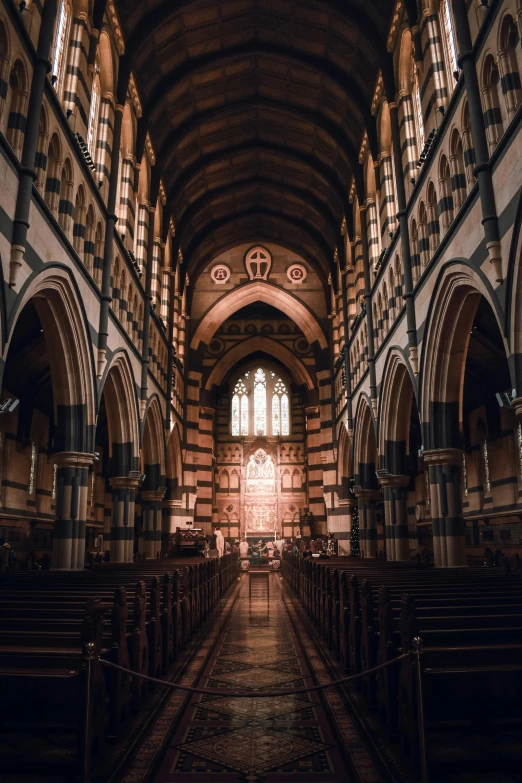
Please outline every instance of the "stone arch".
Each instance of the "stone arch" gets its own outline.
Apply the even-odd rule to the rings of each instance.
[[[377,443],[375,422],[368,399],[363,395],[359,402],[355,425],[354,448],[354,468],[356,483],[367,489],[378,487],[375,472],[377,468]]]
[[[127,354],[122,350],[115,354],[111,362],[106,368],[100,385],[99,398],[104,395],[107,412],[107,421],[109,433],[109,455],[112,465],[112,475],[122,476],[138,469],[140,436],[139,429],[139,412],[137,395],[132,368]]]
[[[456,261],[444,267],[435,286],[426,323],[426,329],[422,349],[420,376],[420,416],[423,423],[425,448],[452,448],[461,446],[459,426],[462,416],[462,400],[465,364],[471,329],[481,297],[485,298],[491,308],[502,335],[502,325],[497,300],[488,283],[479,273],[461,261]]]
[[[296,297],[288,293],[281,288],[267,283],[258,281],[240,287],[226,294],[220,299],[206,312],[197,328],[191,343],[191,348],[197,349],[201,342],[207,343],[221,324],[236,311],[249,304],[260,301],[279,308],[284,312],[291,312],[295,322],[305,335],[311,345],[316,341],[322,349],[327,347],[327,341],[319,324],[309,309]]]
[[[410,416],[413,403],[416,398],[415,385],[412,370],[399,349],[392,348],[388,356],[383,375],[379,405],[379,456],[390,473],[401,473],[405,471],[405,458],[408,448],[409,438]]]
[[[9,109],[6,134],[6,138],[17,156],[21,156],[26,123],[26,112],[28,93],[28,83],[27,70],[25,64],[21,58],[17,58],[13,64],[9,76],[8,95]]]
[[[143,433],[142,440],[142,467],[148,466],[153,468],[153,475],[147,475],[144,486],[156,489],[161,486],[165,476],[165,443],[163,418],[159,401],[157,395],[153,395],[148,402],[143,421],[142,429]],[[154,482],[155,486],[151,486]]]
[[[338,443],[337,476],[338,494],[340,499],[346,499],[350,497],[350,480],[353,476],[352,446],[346,425],[342,422],[339,434]]]
[[[166,472],[167,494],[167,499],[176,499],[181,498],[181,492],[183,484],[182,440],[181,440],[179,424],[175,423],[168,439],[166,461]]]
[[[243,359],[258,351],[262,351],[280,361],[282,365],[288,368],[292,376],[298,383],[306,385],[307,389],[311,391],[314,387],[313,381],[306,367],[288,348],[274,340],[263,336],[256,336],[234,346],[216,363],[205,384],[205,390],[211,390],[214,385],[219,385],[228,372]]]
[[[95,416],[95,392],[94,388],[95,366],[87,318],[78,292],[70,277],[70,271],[61,267],[52,267],[28,281],[20,293],[19,304],[9,321],[9,330],[11,338],[17,322],[26,304],[32,300],[43,328],[48,347],[53,393],[54,416],[56,424],[54,451],[72,451],[92,453]],[[9,340],[4,351],[4,360],[9,354]]]

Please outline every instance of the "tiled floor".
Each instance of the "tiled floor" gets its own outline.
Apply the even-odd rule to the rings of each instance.
[[[198,687],[228,691],[232,690],[251,691],[253,697],[241,698],[211,695],[192,698],[177,729],[174,733],[159,769],[154,778],[155,783],[176,783],[218,781],[223,783],[249,781],[304,783],[310,781],[325,782],[378,781],[370,759],[364,757],[360,775],[348,745],[347,752],[352,761],[347,766],[339,749],[322,698],[316,693],[282,697],[256,698],[255,691],[299,688],[313,683],[304,646],[297,636],[281,591],[279,574],[272,574],[269,599],[248,600],[248,576],[244,576],[240,596],[225,632],[218,641],[198,683]]]

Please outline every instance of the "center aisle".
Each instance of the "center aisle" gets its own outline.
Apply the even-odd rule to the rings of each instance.
[[[193,783],[260,781],[264,783],[317,781],[323,783],[378,783],[382,780],[344,707],[341,698],[330,688],[323,696],[317,693],[265,698],[239,698],[197,695],[187,701],[187,706],[169,742],[164,756],[152,780],[156,783]],[[270,576],[270,598],[249,599],[248,575],[243,576],[239,597],[225,628],[215,641],[213,650],[197,683],[200,688],[249,691],[299,688],[331,679],[306,632],[278,574]],[[139,771],[130,769],[124,781],[140,780]],[[341,748],[335,734],[343,739]]]

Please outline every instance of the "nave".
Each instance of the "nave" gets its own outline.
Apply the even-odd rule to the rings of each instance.
[[[297,774],[300,781],[317,780],[328,783],[340,780],[359,780],[356,769],[363,773],[363,780],[381,781],[338,697],[328,694],[326,702],[316,693],[264,698],[203,695],[187,696],[180,711],[179,699],[175,692],[169,705],[122,783],[153,781],[157,783],[180,783],[187,780],[202,781],[225,780],[231,783],[262,780],[281,781],[295,780]],[[270,595],[249,598],[249,576],[242,577],[238,595],[231,595],[227,601],[229,613],[223,628],[210,633],[197,657],[203,664],[192,680],[196,688],[241,692],[298,690],[329,677],[324,664],[295,609],[290,596],[278,574],[270,574]],[[167,714],[175,729],[167,739],[166,752],[155,773],[149,778],[151,754],[158,755],[158,746],[165,732]],[[346,746],[339,738],[341,727],[345,733]],[[191,683],[191,674],[187,674],[183,682]]]

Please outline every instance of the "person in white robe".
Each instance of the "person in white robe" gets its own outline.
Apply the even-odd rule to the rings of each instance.
[[[221,528],[217,528],[215,532],[216,540],[216,546],[218,557],[219,558],[223,557],[224,551],[225,543],[223,535],[220,529]]]
[[[246,540],[242,540],[239,545],[239,550],[240,558],[244,558],[248,557],[248,553],[249,547],[248,543]]]

